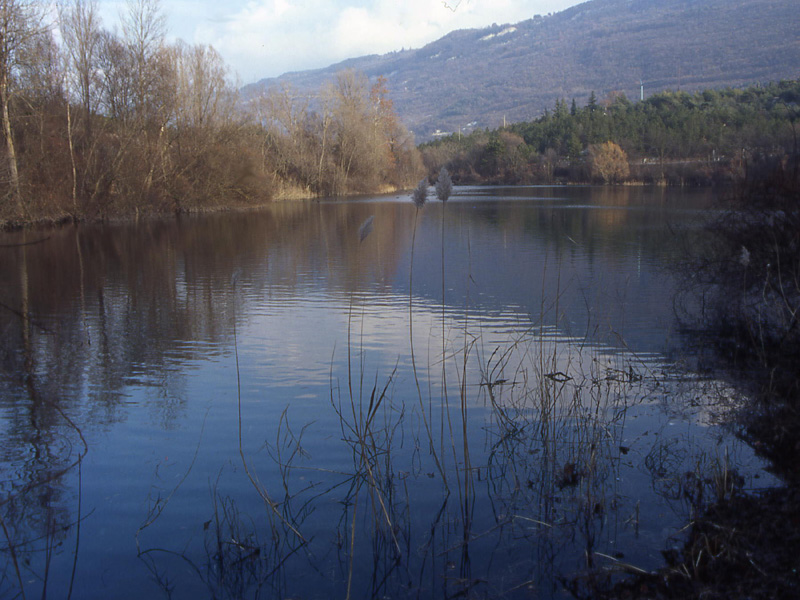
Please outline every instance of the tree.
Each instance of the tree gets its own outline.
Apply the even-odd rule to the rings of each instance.
[[[65,100],[65,67],[61,51],[52,31],[48,29],[42,29],[27,42],[20,51],[19,63],[15,78],[15,87],[18,93],[23,94],[30,104],[35,104],[39,109],[40,116],[48,111],[52,111]]]
[[[99,70],[102,75],[100,103],[100,107],[107,117],[123,123],[127,122],[133,118],[134,70],[133,58],[123,42],[115,35],[106,31],[100,33],[98,62]]]
[[[63,10],[60,15],[60,28],[69,59],[71,73],[75,81],[75,85],[84,112],[87,137],[90,137],[92,111],[95,106],[98,83],[97,75],[101,35],[100,21],[95,0],[74,0],[72,6]]]
[[[597,100],[596,95],[594,90],[592,90],[589,98],[587,107],[590,112],[593,113],[597,110]]]
[[[128,122],[129,133],[136,131],[134,140],[137,152],[130,156],[136,158],[126,166],[132,184],[127,191],[126,198],[134,202],[150,202],[156,180],[164,180],[167,170],[167,141],[165,137],[170,120],[174,117],[176,94],[175,63],[169,50],[165,45],[165,19],[158,0],[128,0],[127,13],[123,18],[123,40],[132,65],[132,94],[133,122]]]
[[[190,46],[180,41],[173,49],[175,63],[174,68],[176,79],[176,114],[179,125],[196,129],[214,128],[233,111],[234,95],[226,80],[227,70],[222,58],[213,47],[205,45]]]
[[[323,87],[316,102],[288,86],[270,89],[251,104],[255,109],[257,122],[264,132],[263,161],[277,183],[282,181],[321,195],[334,195],[402,188],[411,184],[421,173],[421,159],[410,135],[397,119],[383,79],[379,78],[371,87],[365,75],[352,71],[338,73],[335,81]]]
[[[77,94],[83,110],[84,126],[84,134],[83,143],[79,146],[90,147],[94,144],[92,132],[93,113],[96,109],[99,79],[97,75],[101,37],[100,21],[95,0],[74,0],[72,5],[61,10],[59,16],[61,32],[67,54],[68,72],[71,76],[73,92]],[[71,109],[71,98],[66,103],[68,136],[72,171],[72,193],[73,209],[77,214],[78,206],[78,189],[86,184],[86,174],[85,169],[79,181],[76,147]]]
[[[592,177],[596,179],[600,179],[606,183],[618,183],[626,179],[630,173],[627,156],[620,146],[613,142],[609,141],[604,143],[590,145],[589,150],[589,164]]]
[[[161,11],[159,0],[128,0],[127,13],[124,17],[122,25],[125,41],[131,54],[134,70],[134,103],[140,116],[151,117],[158,84],[158,74],[166,31],[165,18]]]
[[[35,0],[0,0],[0,109],[6,144],[11,199],[19,216],[24,216],[26,211],[21,192],[19,171],[16,148],[14,144],[11,109],[12,83],[16,71],[20,65],[20,56],[24,54],[23,49],[42,29],[42,5]]]
[[[380,126],[379,107],[372,104],[366,76],[351,70],[338,73],[334,87],[332,107],[334,120],[334,135],[338,170],[335,193],[343,193],[354,190],[364,191],[377,188],[383,178],[381,171],[385,165],[386,155],[386,147]]]
[[[367,94],[367,81],[365,75],[349,70],[337,74],[333,92],[333,106],[335,122],[335,132],[340,182],[337,192],[342,192],[347,188],[350,178],[354,175],[360,179],[370,171],[364,161],[373,158],[370,146],[371,121],[369,113]]]
[[[274,88],[259,97],[254,104],[257,114],[257,119],[264,131],[264,149],[267,154],[264,159],[270,163],[274,179],[280,179],[320,193],[325,187],[322,174],[327,171],[327,142],[331,119],[326,100],[322,102],[322,116],[316,120],[310,111],[308,99],[288,85],[278,88]]]
[[[393,103],[390,97],[386,77],[379,76],[370,91],[370,100],[374,114],[376,133],[380,143],[383,147],[384,163],[381,174],[383,182],[398,187],[403,187],[411,184],[421,169],[421,160],[412,136],[400,122],[394,109]]]

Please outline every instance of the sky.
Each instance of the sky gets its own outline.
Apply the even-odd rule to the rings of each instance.
[[[218,51],[242,84],[292,71],[322,68],[349,58],[423,46],[454,30],[518,22],[540,14],[557,12],[585,0],[209,0],[161,0],[161,8],[167,20],[169,39],[179,39],[191,44],[210,44]],[[125,0],[97,0],[104,27],[111,30],[118,26],[120,13],[126,6]]]

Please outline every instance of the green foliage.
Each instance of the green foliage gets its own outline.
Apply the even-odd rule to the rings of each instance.
[[[431,176],[445,165],[457,182],[489,182],[520,183],[548,181],[554,176],[561,179],[585,181],[591,174],[587,158],[590,146],[611,141],[620,147],[631,160],[631,177],[647,181],[711,183],[718,180],[735,179],[747,157],[766,154],[779,156],[797,153],[797,129],[800,118],[800,81],[794,80],[743,89],[708,90],[694,94],[678,91],[660,93],[640,102],[632,102],[623,95],[611,95],[599,101],[592,92],[586,107],[569,106],[565,100],[556,101],[554,109],[532,121],[514,124],[501,132],[478,131],[466,136],[453,136],[422,145],[423,158]],[[501,138],[512,133],[523,142],[510,148]]]

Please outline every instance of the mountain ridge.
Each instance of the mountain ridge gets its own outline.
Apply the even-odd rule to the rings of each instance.
[[[515,23],[454,31],[421,48],[352,58],[322,69],[289,73],[244,87],[245,98],[276,85],[290,84],[301,93],[315,93],[341,69],[362,70],[369,78],[385,77],[400,120],[423,142],[441,131],[467,131],[475,127],[497,127],[503,123],[534,119],[561,98],[585,102],[593,90],[600,99],[620,92],[638,99],[641,80],[647,95],[669,89],[692,91],[708,88],[730,87],[800,77],[800,14],[793,0],[590,0],[560,12]]]

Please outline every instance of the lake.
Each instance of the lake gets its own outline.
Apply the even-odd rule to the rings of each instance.
[[[553,187],[457,188],[449,203],[429,202],[419,213],[406,195],[272,205],[261,210],[2,234],[0,238],[0,463],[2,470],[2,597],[50,595],[67,598],[338,598],[566,597],[561,580],[607,570],[655,569],[663,564],[662,550],[679,547],[692,514],[733,487],[760,488],[773,482],[748,447],[737,440],[725,419],[739,399],[735,390],[710,375],[695,372],[676,318],[677,265],[713,200],[709,191],[638,188]]]

